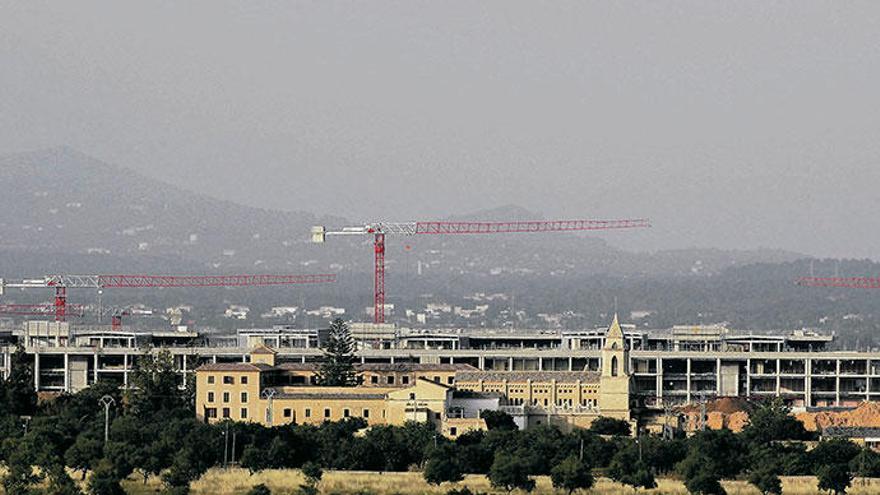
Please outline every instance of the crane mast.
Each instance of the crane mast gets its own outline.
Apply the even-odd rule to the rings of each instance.
[[[645,228],[650,227],[649,219],[639,219],[526,221],[489,222],[455,221],[380,222],[344,227],[338,230],[329,230],[324,226],[313,226],[311,232],[312,243],[324,243],[328,236],[372,235],[374,255],[374,323],[385,323],[385,299],[386,295],[385,278],[385,235],[413,236],[424,235],[498,234],[562,232]]]

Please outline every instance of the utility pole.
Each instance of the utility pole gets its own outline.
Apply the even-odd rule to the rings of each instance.
[[[230,457],[231,457],[231,463],[234,467],[235,463],[235,449],[237,432],[233,431],[232,436],[232,445]]]
[[[104,427],[104,445],[106,446],[108,442],[109,438],[109,411],[111,406],[115,405],[115,401],[112,396],[107,395],[103,395],[99,400],[99,404],[104,407],[105,422]]]
[[[229,422],[227,421],[225,426],[225,430],[223,431],[224,441],[224,459],[223,464],[225,470],[228,466],[228,455],[229,433]]]

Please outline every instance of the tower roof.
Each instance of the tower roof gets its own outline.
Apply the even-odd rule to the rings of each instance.
[[[606,333],[606,338],[623,338],[623,332],[620,326],[618,319],[618,315],[615,313],[611,324],[608,329]]]
[[[274,355],[278,352],[274,350],[263,344],[258,344],[251,352],[251,354],[265,354]]]

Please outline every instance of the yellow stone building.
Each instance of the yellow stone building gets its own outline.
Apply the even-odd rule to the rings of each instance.
[[[630,393],[631,374],[629,368],[629,358],[623,333],[616,315],[607,331],[602,353],[602,371],[461,371],[457,373],[454,381],[457,389],[485,393],[497,393],[503,398],[503,409],[516,417],[521,416],[519,423],[524,427],[535,424],[552,423],[565,428],[576,427],[588,427],[597,417],[606,416],[631,422]]]
[[[276,352],[262,345],[254,349],[248,363],[217,363],[203,365],[196,370],[196,416],[210,422],[227,420],[259,422],[267,426],[285,424],[316,424],[353,417],[363,418],[369,425],[401,425],[407,421],[430,422],[445,435],[455,437],[467,431],[486,428],[485,422],[478,417],[481,409],[502,410],[511,414],[520,427],[550,423],[566,428],[587,427],[598,417],[605,416],[631,421],[629,356],[622,330],[616,316],[605,335],[601,371],[483,371],[466,364],[356,364],[360,385],[353,387],[324,387],[315,385],[317,365],[306,363],[276,363]]]
[[[453,383],[456,371],[476,369],[468,365],[430,364],[368,364],[356,366],[361,385],[352,387],[326,387],[313,385],[317,369],[313,364],[283,363],[275,365],[275,351],[265,347],[258,347],[250,354],[250,363],[216,363],[203,365],[196,370],[196,416],[208,422],[228,420],[260,423],[269,426],[293,423],[318,425],[326,421],[337,421],[347,418],[362,418],[370,425],[401,425],[408,421],[430,422],[446,435],[454,437],[472,429],[486,429],[485,422],[476,415],[446,414],[450,411],[460,411],[453,406],[464,399],[454,397],[455,389],[447,383]],[[494,408],[500,401],[496,398]]]

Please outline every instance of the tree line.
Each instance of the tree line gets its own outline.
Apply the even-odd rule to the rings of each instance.
[[[170,353],[144,354],[130,377],[131,388],[121,391],[116,384],[99,382],[75,394],[65,394],[52,401],[37,403],[29,361],[21,348],[13,354],[11,373],[0,385],[0,459],[6,468],[0,482],[8,495],[74,495],[82,492],[65,468],[76,470],[91,495],[121,495],[123,479],[136,478],[145,483],[152,476],[160,476],[165,494],[187,494],[191,482],[213,467],[237,465],[254,472],[272,468],[302,468],[308,481],[298,489],[305,494],[317,494],[322,470],[421,471],[428,483],[459,482],[465,474],[485,474],[495,488],[508,492],[533,489],[535,476],[548,475],[554,486],[569,493],[591,487],[597,474],[637,489],[655,487],[657,476],[681,477],[691,494],[724,494],[721,479],[745,478],[765,494],[781,493],[780,475],[817,475],[821,489],[843,494],[855,476],[880,477],[880,455],[845,440],[822,440],[810,451],[802,441],[814,438],[779,400],[758,405],[743,433],[707,429],[687,438],[665,439],[649,435],[631,436],[627,423],[605,417],[589,428],[565,432],[553,425],[539,425],[520,432],[507,414],[495,412],[484,415],[490,430],[468,432],[453,440],[440,436],[431,424],[410,423],[400,426],[375,426],[365,431],[366,423],[359,417],[315,426],[290,424],[268,427],[253,423],[205,423],[195,418],[193,384],[183,387]],[[350,368],[346,365],[326,369],[324,380],[350,379]],[[102,398],[110,402],[106,442],[104,409],[99,403]],[[348,344],[341,331],[338,353],[345,356]],[[465,487],[450,490],[458,495],[470,493]],[[266,487],[255,487],[256,493],[265,493]]]

